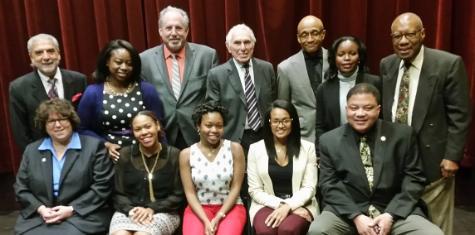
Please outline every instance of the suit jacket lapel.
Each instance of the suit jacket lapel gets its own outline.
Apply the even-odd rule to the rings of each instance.
[[[39,151],[40,155],[40,159],[38,159],[39,165],[42,171],[43,178],[45,179],[44,181],[48,199],[49,202],[53,202],[53,193],[52,184],[53,180],[52,175],[53,170],[52,169],[52,154],[50,151],[46,150],[43,150]]]
[[[261,87],[265,86],[265,79],[266,78],[262,77],[264,73],[262,70],[262,68],[254,58],[252,60],[253,65],[254,81],[255,90],[256,94],[256,97],[259,101],[259,97],[261,97],[260,91],[261,93]],[[258,103],[259,105],[259,102]]]
[[[245,95],[244,97],[244,92],[240,78],[234,62],[232,58],[228,61],[228,69],[227,67],[228,73],[229,81],[231,84],[231,85],[239,96],[243,103],[246,104]]]
[[[72,82],[71,76],[70,78],[63,70],[60,70],[62,78],[63,88],[64,94],[64,98],[68,100],[72,100],[71,99],[74,94],[71,93],[73,92],[72,85],[73,80]]]
[[[434,64],[431,60],[435,56],[426,55],[430,52],[428,48],[424,48],[424,59],[421,70],[413,109],[411,125],[415,130],[418,134],[421,128],[429,107],[436,80],[436,74],[432,74],[437,70],[431,69],[431,65]]]
[[[347,124],[343,135],[342,142],[342,146],[346,146],[348,159],[348,162],[353,162],[351,163],[347,163],[355,166],[355,173],[360,176],[358,176],[358,179],[362,179],[363,181],[362,185],[365,185],[365,188],[363,189],[365,193],[369,195],[370,193],[369,185],[364,167],[359,152],[360,154],[358,143],[355,142],[355,138],[353,132],[352,134],[351,126]]]
[[[68,174],[74,164],[74,162],[78,159],[79,155],[79,151],[75,149],[68,149],[64,156],[65,160],[63,167],[61,171],[60,180],[60,186],[59,188],[61,192],[62,190],[62,185],[64,181],[65,177],[67,177]]]
[[[50,99],[49,98],[42,83],[37,71],[36,72],[35,70],[33,79],[31,83],[31,93],[39,103],[42,101]]]
[[[340,112],[339,91],[339,81],[337,77],[332,80],[327,81],[328,85],[327,87],[328,89],[325,93],[330,95],[333,98],[327,99],[328,103],[328,107],[334,107],[329,109],[330,111],[330,116],[336,125],[337,126],[339,126],[341,122],[340,117]]]
[[[190,47],[188,43],[187,42],[185,49],[185,67],[183,79],[181,87],[180,99],[182,97],[182,93],[184,92],[187,85],[189,81],[192,69],[195,64],[195,54],[194,50]],[[179,98],[178,102],[180,100]]]
[[[399,89],[397,86],[396,88],[400,62],[401,61],[399,58],[395,58],[397,59],[392,60],[389,66],[389,68],[387,72],[386,77],[383,77],[383,92],[385,100],[383,102],[384,110],[387,112],[383,113],[383,114],[386,120],[391,120],[392,116],[392,107],[394,100],[395,89]],[[385,117],[390,117],[388,118]]]
[[[376,188],[379,182],[380,177],[384,167],[384,158],[386,155],[385,151],[386,147],[385,147],[387,136],[386,138],[385,130],[383,130],[382,125],[382,121],[378,120],[376,124],[377,131],[376,138],[374,141],[374,153],[372,154],[373,158],[373,169],[374,173],[373,178],[373,188]]]
[[[173,92],[169,78],[168,71],[166,66],[166,62],[164,56],[164,52],[163,45],[160,45],[155,52],[154,60],[156,64],[156,67],[160,75],[159,77],[162,79],[164,84],[167,84],[167,87],[170,95],[174,97]]]

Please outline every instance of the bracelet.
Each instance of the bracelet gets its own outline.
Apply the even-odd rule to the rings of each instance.
[[[225,218],[226,214],[225,216],[225,213],[221,212],[218,212],[217,215],[221,218]]]

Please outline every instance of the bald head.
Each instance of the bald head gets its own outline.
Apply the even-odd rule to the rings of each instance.
[[[320,51],[321,44],[325,36],[325,30],[322,21],[318,18],[312,15],[308,15],[301,19],[297,27],[297,39],[302,48],[306,53],[311,54],[315,54],[319,49]]]
[[[412,25],[418,28],[418,29],[422,29],[423,28],[423,24],[421,18],[417,15],[411,12],[405,12],[407,13],[403,13],[396,17],[391,26],[391,30],[394,30],[394,26],[395,27],[402,25]]]
[[[424,30],[421,18],[415,14],[410,12],[406,12],[396,17],[391,26],[391,35],[394,52],[402,59],[407,62],[412,62],[418,55],[423,44],[425,36],[425,30]]]

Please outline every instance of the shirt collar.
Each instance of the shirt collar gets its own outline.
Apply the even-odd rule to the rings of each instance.
[[[302,51],[305,59],[321,59],[323,56],[322,57],[323,51],[321,47],[316,53],[312,55],[308,53],[303,50]]]
[[[73,132],[71,139],[66,149],[66,150],[71,149],[81,149],[82,146],[81,145],[79,134],[77,132]],[[42,142],[38,148],[38,150],[49,150],[53,152],[54,152],[54,148],[52,142],[51,137],[46,137]]]
[[[419,51],[419,52],[412,62],[411,63],[411,67],[415,67],[416,69],[421,70],[424,57],[424,46],[422,45],[420,50]],[[404,69],[404,60],[401,60],[399,69]]]
[[[175,54],[173,53],[165,46],[164,47],[164,53],[165,59],[172,58],[172,54]],[[185,50],[186,46],[184,46],[178,53],[174,53],[180,58],[185,58]]]
[[[41,80],[46,82],[51,78],[49,77],[44,74],[39,70],[37,70],[38,73]],[[59,80],[61,80],[62,76],[61,75],[60,69],[58,67],[54,76],[54,78],[55,78]]]
[[[235,65],[238,69],[243,69],[243,64],[239,63],[234,57],[233,60],[233,61]],[[253,67],[252,58],[248,61],[249,69],[251,69]]]

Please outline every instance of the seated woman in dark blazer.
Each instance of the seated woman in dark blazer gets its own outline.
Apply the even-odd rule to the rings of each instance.
[[[249,213],[253,225],[257,234],[306,234],[311,222],[318,213],[318,206],[315,196],[317,181],[317,173],[315,147],[313,143],[301,139],[299,119],[296,109],[291,103],[284,100],[276,100],[272,104],[264,119],[266,123],[263,128],[264,139],[251,145],[249,150],[247,171],[248,175],[249,191],[252,201]]]
[[[144,110],[139,112],[131,121],[131,126],[133,134],[138,143],[120,149],[120,158],[116,164],[114,199],[114,207],[116,211],[113,216],[110,227],[110,234],[114,235],[137,234],[159,234],[163,235],[172,234],[180,225],[179,210],[183,205],[185,199],[179,174],[178,149],[159,142],[160,138],[163,134],[161,125],[156,115],[151,111]]]
[[[318,108],[316,122],[317,141],[322,134],[339,126],[347,122],[345,112],[347,92],[356,84],[364,82],[374,84],[380,91],[381,82],[378,76],[367,73],[366,64],[367,55],[365,45],[358,38],[351,36],[345,36],[336,39],[329,50],[328,59],[329,65],[329,69],[326,74],[326,80],[317,90],[317,106]]]
[[[106,205],[112,190],[113,164],[106,155],[106,149],[103,143],[96,138],[79,135],[76,131],[79,124],[79,118],[68,100],[54,99],[42,102],[36,112],[35,120],[44,135],[43,138],[28,145],[25,150],[14,187],[17,199],[22,207],[15,226],[15,234],[69,234],[94,234],[106,232],[111,216],[111,209]]]

